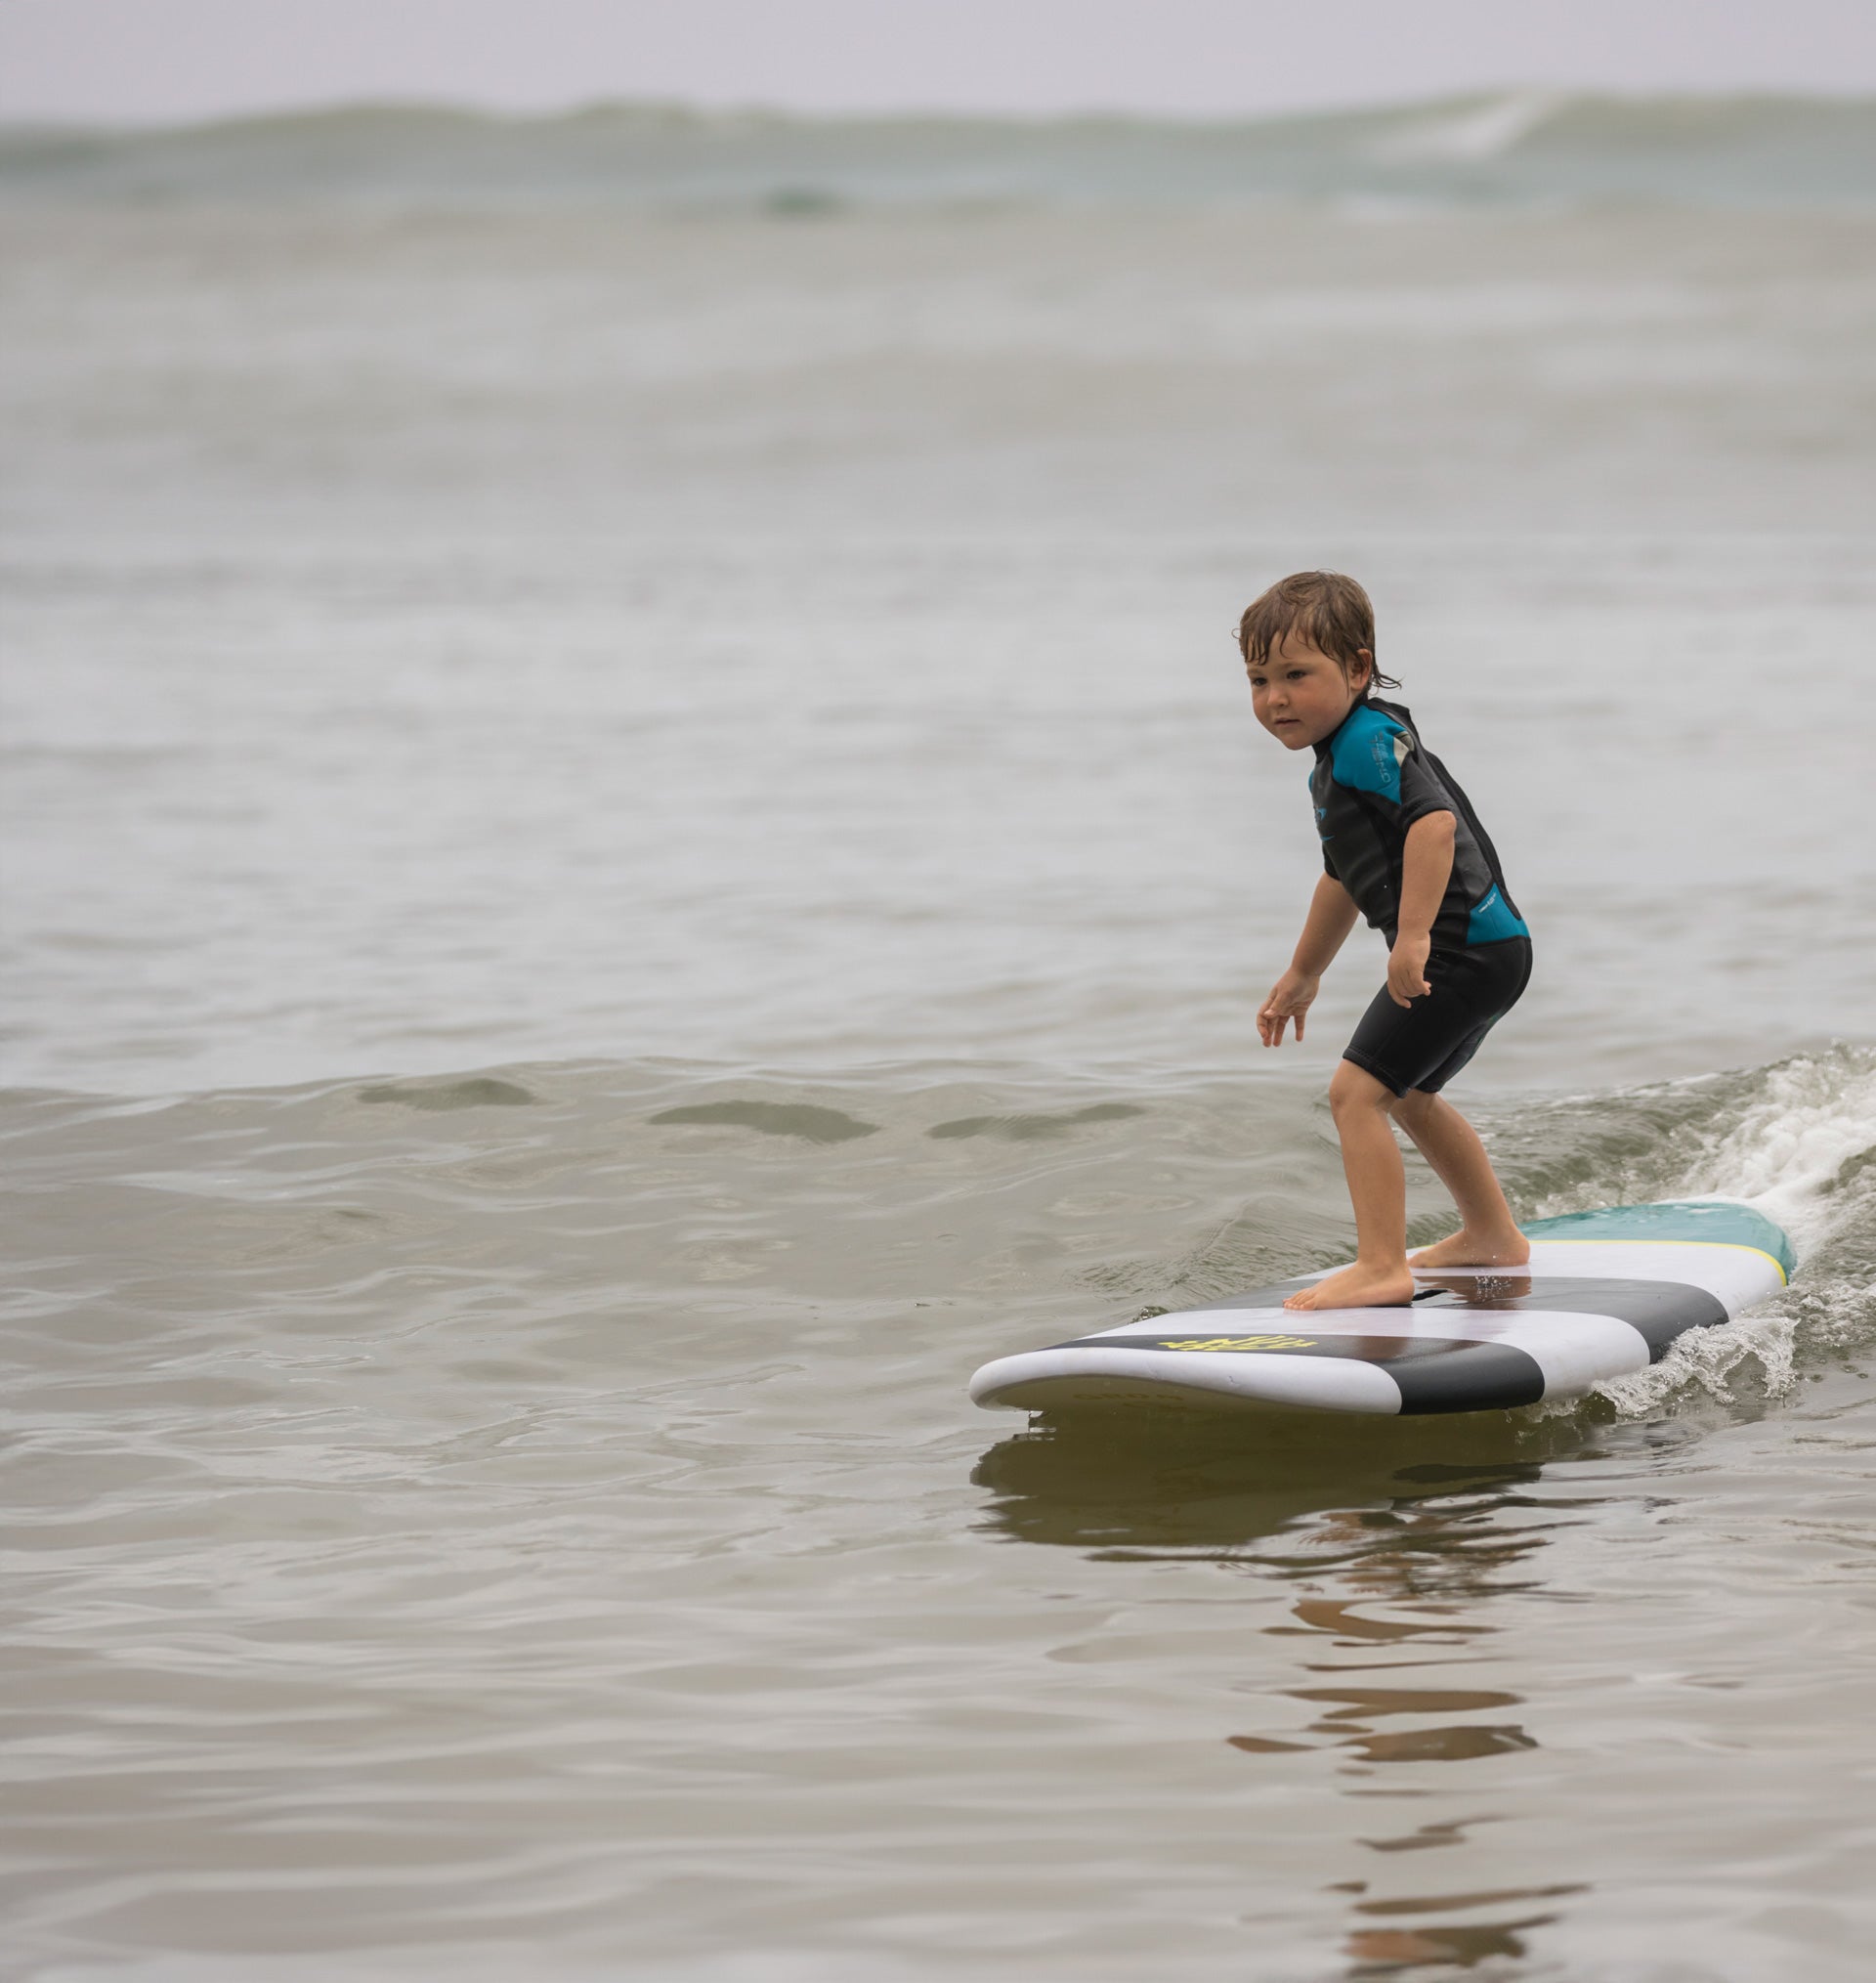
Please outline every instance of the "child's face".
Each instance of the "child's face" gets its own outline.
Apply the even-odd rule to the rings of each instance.
[[[1256,715],[1264,728],[1293,751],[1310,747],[1330,735],[1341,724],[1365,688],[1373,659],[1365,649],[1352,676],[1339,661],[1293,632],[1263,661],[1247,665]]]

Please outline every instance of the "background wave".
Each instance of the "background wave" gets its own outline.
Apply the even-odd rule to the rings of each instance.
[[[844,207],[951,207],[980,203],[1165,205],[1326,201],[1550,208],[1609,203],[1728,208],[1865,208],[1876,204],[1876,101],[1762,97],[1625,98],[1524,90],[1372,109],[1217,123],[1091,116],[1044,120],[953,117],[816,118],[621,103],[546,117],[514,117],[427,106],[355,107],[162,129],[18,128],[0,133],[0,197],[16,201],[337,202],[431,209],[593,206],[762,209],[781,216],[828,215]]]
[[[134,1292],[158,1268],[193,1287],[198,1328],[222,1302],[237,1335],[279,1266],[286,1306],[389,1302],[392,1332],[400,1283],[423,1284],[430,1321],[493,1341],[506,1306],[525,1334],[537,1319],[534,1292],[592,1315],[709,1314],[715,1370],[797,1354],[796,1317],[831,1303],[891,1324],[942,1395],[979,1359],[1069,1326],[1080,1332],[1317,1268],[1346,1256],[1350,1240],[1333,1136],[1314,1075],[1254,1079],[1096,1076],[1037,1067],[884,1066],[818,1077],[694,1064],[573,1062],[512,1066],[451,1075],[130,1100],[17,1091],[0,1102],[18,1249],[41,1262],[45,1297],[69,1273],[77,1306]],[[1801,1338],[1830,1350],[1867,1326],[1876,1251],[1876,1050],[1844,1046],[1752,1069],[1583,1096],[1470,1099],[1518,1212],[1537,1217],[1617,1202],[1700,1195],[1744,1199],[1787,1227],[1802,1268],[1769,1331],[1717,1330],[1698,1356],[1607,1392],[1626,1410],[1651,1408],[1681,1383],[1718,1380],[1749,1355],[1784,1383]],[[1416,1244],[1451,1229],[1444,1193],[1415,1158],[1409,1208]],[[692,1344],[660,1330],[661,1354],[685,1361]]]

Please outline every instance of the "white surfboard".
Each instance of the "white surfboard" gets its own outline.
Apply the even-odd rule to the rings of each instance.
[[[1713,1201],[1621,1207],[1531,1223],[1532,1260],[1516,1270],[1446,1269],[1415,1272],[1418,1291],[1411,1306],[1291,1313],[1282,1299],[1336,1269],[993,1361],[972,1376],[969,1396],[980,1405],[1045,1412],[1102,1406],[1234,1403],[1376,1414],[1415,1414],[1501,1409],[1583,1394],[1598,1382],[1648,1366],[1686,1330],[1722,1324],[1778,1293],[1796,1263],[1783,1229],[1748,1206]]]

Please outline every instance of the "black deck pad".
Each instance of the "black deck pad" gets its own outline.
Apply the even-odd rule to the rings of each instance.
[[[1504,1313],[1558,1311],[1611,1316],[1631,1323],[1647,1343],[1651,1361],[1658,1361],[1674,1339],[1691,1328],[1716,1326],[1731,1319],[1722,1302],[1706,1289],[1675,1281],[1539,1275],[1509,1272],[1501,1274],[1419,1275],[1423,1292],[1411,1306],[1416,1315],[1440,1310]],[[1179,1311],[1176,1318],[1218,1311],[1281,1308],[1285,1297],[1314,1283],[1298,1278]],[[1115,1338],[1083,1338],[1059,1347],[1119,1346]],[[1150,1337],[1128,1337],[1127,1344],[1160,1348]],[[1297,1327],[1306,1333],[1310,1315],[1306,1310],[1296,1315]],[[1198,1333],[1188,1328],[1176,1332],[1184,1338]]]

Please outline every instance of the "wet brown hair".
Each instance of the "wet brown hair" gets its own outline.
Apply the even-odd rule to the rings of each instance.
[[[1325,571],[1295,573],[1267,588],[1245,610],[1238,627],[1238,642],[1246,667],[1265,663],[1291,633],[1297,633],[1350,671],[1360,664],[1360,650],[1367,649],[1372,661],[1368,688],[1397,689],[1400,683],[1372,666],[1375,644],[1374,609],[1368,594],[1357,582],[1342,574]]]

